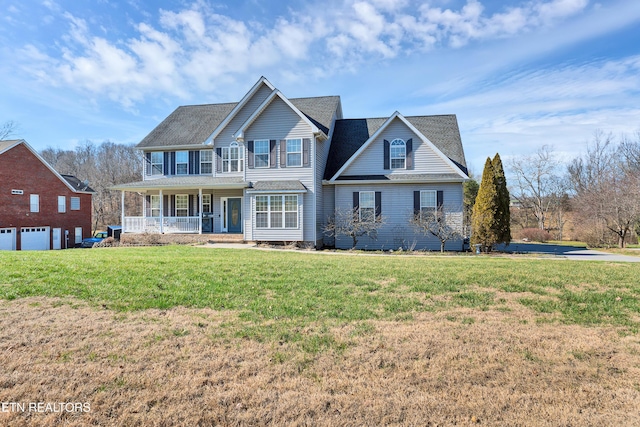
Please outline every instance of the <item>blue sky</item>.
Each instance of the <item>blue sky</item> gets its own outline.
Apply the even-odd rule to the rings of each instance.
[[[238,101],[263,74],[289,98],[340,94],[345,117],[384,117],[398,110],[404,115],[457,114],[468,163],[480,175],[485,158],[499,152],[503,158],[529,154],[546,143],[565,159],[579,154],[595,130],[631,134],[640,128],[640,0],[434,0],[430,1],[386,0],[201,1],[154,1],[0,0],[0,77],[3,86],[0,101],[0,124],[11,119],[19,124],[17,135],[37,149],[52,147],[71,149],[85,140],[137,143],[179,105]]]

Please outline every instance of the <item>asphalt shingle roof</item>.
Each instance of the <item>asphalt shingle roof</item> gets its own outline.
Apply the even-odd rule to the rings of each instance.
[[[251,190],[256,191],[306,191],[306,187],[298,180],[273,180],[269,181],[259,181],[254,183]]]
[[[376,131],[386,122],[389,118],[368,118],[366,119],[344,119],[336,121],[331,146],[324,177],[326,180],[331,178]],[[405,117],[411,124],[434,144],[441,152],[455,163],[466,174],[467,170],[459,129],[455,115],[435,115],[433,116],[409,116]]]
[[[226,103],[224,104],[215,104],[180,106],[175,110],[155,128],[138,144],[136,148],[160,148],[173,146],[192,145],[202,144],[224,120],[238,103]],[[340,101],[339,96],[329,96],[325,97],[299,98],[289,99],[292,103],[316,125],[319,129],[328,135],[332,117]]]
[[[89,187],[88,182],[79,180],[78,178],[72,175],[62,174],[60,175],[73,187],[75,191],[88,192],[96,193],[91,187]]]

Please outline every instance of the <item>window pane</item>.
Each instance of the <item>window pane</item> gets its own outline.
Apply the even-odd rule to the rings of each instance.
[[[200,158],[201,162],[211,162],[213,157],[213,151],[211,150],[201,150],[200,153]]]
[[[302,139],[290,139],[292,140],[287,140],[286,144],[287,152],[287,166],[302,166]]]
[[[256,215],[256,227],[259,228],[268,228],[268,213],[264,212],[257,212]]]
[[[211,174],[212,172],[212,163],[210,162],[208,163],[201,163],[200,172],[202,174]]]
[[[291,196],[285,196],[285,210],[288,211],[297,211],[298,207],[297,206],[298,202],[297,199],[298,195],[295,195]]]
[[[179,151],[177,152],[176,153],[176,162],[179,163],[188,163],[188,152],[186,151]]]
[[[436,192],[434,191],[421,191],[421,207],[431,207],[435,208],[436,206]]]
[[[180,175],[189,173],[188,172],[188,165],[186,164],[177,164],[176,167],[176,174]]]
[[[256,199],[256,211],[262,211],[266,212],[268,209],[268,196],[257,196]]]
[[[295,212],[286,212],[285,215],[285,228],[297,228],[298,226],[297,221],[298,223],[298,216],[297,211]]]

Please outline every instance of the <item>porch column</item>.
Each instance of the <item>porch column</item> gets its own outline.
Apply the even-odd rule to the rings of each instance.
[[[146,232],[147,228],[147,222],[146,207],[147,209],[146,202],[146,192],[142,194],[143,199],[142,204],[142,211],[141,218],[143,232]]]
[[[202,188],[199,188],[199,200],[198,204],[199,224],[199,234],[202,234],[202,211],[203,207],[202,196]]]
[[[125,227],[125,194],[124,190],[121,190],[121,219],[122,231],[125,232],[126,232]]]
[[[161,188],[159,191],[160,205],[159,230],[160,234],[163,234],[163,222],[164,218],[163,193]]]

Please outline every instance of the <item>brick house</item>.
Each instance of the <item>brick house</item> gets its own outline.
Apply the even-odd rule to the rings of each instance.
[[[32,148],[23,140],[0,140],[0,250],[44,250],[70,248],[74,247],[91,234],[92,195],[94,191],[85,183],[70,175],[62,175],[57,172]]]

